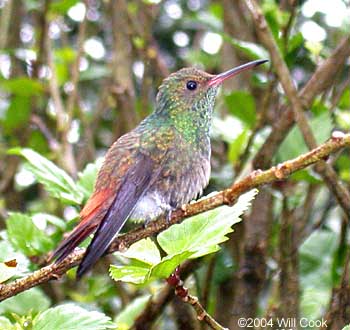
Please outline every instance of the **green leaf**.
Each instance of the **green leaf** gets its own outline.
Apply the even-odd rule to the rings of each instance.
[[[44,310],[48,308],[50,304],[49,300],[43,293],[40,289],[36,288],[31,289],[23,292],[17,295],[0,302],[0,315],[9,314],[14,313],[20,315],[25,315],[31,313],[37,313]]]
[[[348,326],[346,326],[341,330],[350,330],[350,325],[346,325]]]
[[[255,101],[253,97],[250,93],[243,91],[235,91],[225,96],[225,102],[229,110],[232,115],[238,118],[245,123],[248,128],[253,128],[256,122],[256,108]]]
[[[118,253],[121,255],[127,258],[131,259],[135,259],[140,261],[149,265],[153,265],[158,263],[161,261],[161,257],[159,251],[157,247],[150,238],[148,238],[139,241],[130,246],[128,250],[123,253]]]
[[[303,316],[311,320],[315,320],[320,318],[323,314],[324,310],[328,307],[328,303],[330,298],[330,291],[322,289],[318,289],[313,287],[309,287],[304,289],[300,295],[300,306]]]
[[[67,226],[67,225],[66,221],[56,216],[50,214],[44,213],[36,213],[32,215],[33,222],[34,221],[39,220],[43,222],[45,222],[45,224],[49,223],[53,225],[63,231],[66,230]]]
[[[0,329],[5,330],[16,330],[16,328],[10,321],[10,320],[5,317],[1,316],[0,317]]]
[[[349,87],[345,89],[339,101],[338,105],[340,109],[345,110],[349,110],[350,108],[350,87]]]
[[[17,250],[15,250],[11,243],[9,241],[6,234],[5,235],[5,239],[4,241],[0,241],[0,260],[1,262],[5,262],[11,260],[16,260],[17,264],[16,273],[16,275],[21,276],[27,273],[29,269],[29,261],[25,256],[25,255],[21,253]]]
[[[120,312],[117,316],[115,320],[116,325],[118,330],[127,330],[131,328],[134,323],[134,322],[144,309],[148,302],[150,298],[150,295],[146,295],[137,298],[127,305],[125,309]]]
[[[0,80],[0,88],[4,89],[6,91],[14,94],[19,96],[26,97],[37,95],[43,92],[43,87],[41,83],[40,82],[33,79],[25,78],[26,77],[21,77],[19,78],[15,78],[7,80]]]
[[[48,142],[44,135],[38,130],[34,130],[36,131],[31,131],[30,134],[27,144],[27,147],[30,148],[34,148],[37,152],[41,154],[45,154],[49,153],[50,149],[48,145]]]
[[[197,65],[201,64],[205,67],[214,67],[218,65],[219,65],[219,57],[207,53],[200,49],[191,49],[185,53],[185,60],[192,65]]]
[[[144,265],[136,266],[130,266],[126,265],[122,266],[111,265],[110,268],[110,276],[116,281],[121,281],[129,283],[137,284],[141,284],[146,282],[149,277],[149,273],[152,266],[145,264]]]
[[[300,268],[300,282],[302,291],[301,302],[301,307],[302,315],[311,319],[315,319],[321,316],[325,308],[327,308],[333,284],[332,275],[332,270],[333,256],[337,248],[338,240],[338,236],[335,232],[318,230],[313,232],[301,246],[299,250]]]
[[[337,234],[329,231],[319,231],[314,232],[301,246],[299,251],[300,255],[300,263],[301,281],[302,287],[313,287],[317,289],[325,288],[330,289],[332,285],[331,268],[333,256],[335,252],[337,244]],[[328,269],[330,271],[324,271]]]
[[[55,60],[57,63],[58,64],[62,64],[66,65],[71,63],[75,60],[76,56],[76,50],[75,52],[74,48],[68,47],[61,47],[63,48],[56,49],[54,53]]]
[[[79,79],[80,81],[84,81],[95,80],[103,78],[109,76],[110,72],[108,68],[104,65],[93,64],[89,66],[88,69],[82,72],[81,73]]]
[[[33,330],[82,330],[80,329],[89,330],[102,330],[115,328],[115,325],[111,321],[109,317],[102,313],[95,311],[88,311],[79,306],[72,304],[64,304],[47,310],[37,316],[33,321]]]
[[[269,54],[266,49],[261,46],[261,45],[254,43],[233,38],[227,34],[223,34],[221,33],[225,41],[229,42],[232,45],[237,49],[243,52],[248,58],[253,59],[269,59]]]
[[[98,171],[102,164],[104,158],[100,158],[94,163],[87,164],[83,171],[78,174],[79,180],[78,178],[77,185],[79,188],[84,194],[85,199],[89,198],[91,195],[93,191]]]
[[[280,33],[279,33],[282,29],[287,23],[290,14],[287,12],[281,10],[277,3],[273,0],[267,0],[263,3],[262,7],[265,18],[277,43],[280,44],[281,39],[280,37]]]
[[[338,158],[336,163],[337,167],[339,170],[339,175],[341,179],[345,181],[350,182],[350,170],[349,172],[350,164],[350,158],[346,155],[343,154]]]
[[[4,120],[3,125],[7,131],[11,131],[16,128],[21,127],[28,123],[30,112],[30,98],[26,96],[21,96],[15,95],[12,99],[10,105],[6,111]]]
[[[194,254],[192,251],[185,251],[180,253],[166,256],[157,264],[152,267],[149,276],[149,278],[167,278],[173,272],[175,268]]]
[[[298,171],[291,174],[289,178],[290,179],[296,181],[303,181],[307,182],[311,184],[320,184],[323,182],[321,178],[316,175],[309,169],[305,169]]]
[[[304,39],[302,34],[300,31],[289,38],[287,48],[288,53],[290,53],[292,52],[296,49],[300,47],[304,43]]]
[[[0,283],[2,283],[6,281],[12,277],[12,276],[16,275],[17,271],[16,267],[10,266],[4,263],[0,263]]]
[[[57,198],[66,203],[80,205],[83,199],[83,193],[68,174],[65,171],[58,167],[52,162],[31,149],[25,148],[16,148],[9,150],[9,154],[19,155],[25,158],[28,162],[27,167],[29,171],[33,173],[37,180],[44,185],[47,190],[52,196]]]
[[[170,255],[175,255],[184,251],[189,251],[194,253],[193,257],[198,257],[204,255],[209,248],[213,248],[217,245],[227,240],[226,234],[232,232],[231,226],[240,221],[240,215],[246,210],[257,193],[255,189],[241,196],[233,207],[225,206],[220,207],[195,216],[188,219],[179,224],[175,224],[168,229],[158,235],[157,240],[163,250]]]
[[[299,129],[297,126],[294,126],[285,139],[281,145],[278,151],[276,159],[278,163],[279,162],[294,158],[309,150],[306,145]],[[333,126],[330,112],[325,112],[317,116],[308,121],[312,129],[314,135],[318,144],[322,143],[330,137]]]
[[[50,4],[49,10],[50,14],[55,14],[62,15],[66,14],[67,11],[79,1],[80,0],[58,0],[60,1],[56,1]]]
[[[230,143],[229,148],[228,154],[228,158],[231,163],[235,163],[237,161],[244,150],[246,146],[251,132],[250,129],[244,129],[240,135]]]
[[[210,13],[215,17],[221,21],[223,21],[223,16],[224,12],[223,12],[224,10],[222,5],[218,3],[210,3],[209,8]]]
[[[14,247],[14,248],[19,250],[28,256],[37,255],[50,251],[53,247],[53,243],[51,239],[33,223],[31,217],[21,213],[11,213],[9,217],[6,222],[8,236],[9,240]]]

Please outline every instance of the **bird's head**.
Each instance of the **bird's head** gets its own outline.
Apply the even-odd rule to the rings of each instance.
[[[234,68],[217,75],[210,74],[195,68],[184,68],[168,76],[161,85],[157,97],[157,108],[158,112],[174,112],[199,111],[207,109],[211,110],[214,105],[216,93],[218,88],[225,80],[234,76],[244,71],[255,67],[266,62],[268,60],[256,60]]]

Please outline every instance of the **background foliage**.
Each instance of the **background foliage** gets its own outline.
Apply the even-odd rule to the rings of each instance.
[[[249,60],[271,57],[260,41],[245,1],[168,0],[155,1],[1,0],[0,8],[0,283],[25,275],[40,267],[40,257],[52,250],[76,222],[79,209],[91,193],[96,172],[107,149],[118,137],[132,128],[152,110],[158,85],[165,76],[181,67],[194,65],[212,73],[220,72]],[[340,329],[350,322],[349,307],[349,274],[348,218],[319,174],[311,168],[294,174],[291,179],[262,189],[253,203],[250,213],[240,222],[219,251],[192,262],[186,284],[215,318],[230,329],[238,329],[238,317],[305,317],[311,320],[328,319],[328,329]],[[189,306],[183,305],[172,296],[157,313],[148,315],[148,323],[133,322],[142,312],[150,296],[168,289],[161,279],[139,286],[113,281],[106,271],[113,262],[112,277],[118,278],[117,269],[126,262],[125,256],[116,255],[104,258],[95,268],[92,275],[77,283],[72,269],[63,280],[32,289],[0,303],[0,329],[111,329],[146,328],[152,324],[154,329],[199,329],[199,324]],[[299,155],[309,150],[298,128],[285,129],[275,124],[286,114],[289,103],[273,63],[238,77],[225,85],[218,99],[212,130],[212,177],[205,194],[222,189],[253,168],[264,168]],[[350,5],[348,0],[325,0],[287,1],[263,0],[259,3],[280,52],[299,91],[303,88],[315,71],[344,39],[349,37]],[[348,131],[350,127],[350,85],[349,60],[340,69],[329,73],[330,84],[314,97],[305,113],[318,143],[324,142],[334,129]],[[329,161],[348,190],[350,179],[350,159],[348,151],[331,157]],[[146,242],[131,258],[130,266],[154,265],[154,247]],[[263,158],[264,142],[271,136],[283,137],[267,160]],[[237,215],[225,212],[206,215],[209,223],[218,217],[230,225],[238,221]],[[209,247],[198,244],[184,256],[167,251],[171,258],[181,261],[203,248]],[[227,227],[211,248],[212,253],[228,231]],[[17,266],[10,262],[15,258]],[[163,277],[169,273],[163,269]]]

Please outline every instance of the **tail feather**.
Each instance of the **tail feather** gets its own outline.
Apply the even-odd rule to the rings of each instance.
[[[64,259],[84,240],[92,233],[96,230],[93,238],[84,255],[83,259],[78,267],[77,278],[81,278],[96,262],[106,251],[114,238],[119,232],[131,214],[140,198],[145,194],[150,186],[159,175],[161,168],[160,166],[154,173],[154,161],[146,155],[139,154],[137,161],[128,169],[113,196],[112,191],[104,191],[95,193],[85,207],[81,214],[83,219],[77,227],[73,231],[58,247],[54,252],[51,259],[57,258],[56,263],[60,262]]]
[[[50,259],[56,259],[55,261],[56,263],[60,263],[62,261],[83,241],[95,230],[97,226],[93,224],[87,225],[85,224],[84,226],[80,226],[76,227],[73,231],[67,238],[63,240],[53,253]]]
[[[88,247],[82,261],[79,265],[77,272],[77,279],[81,278],[96,262],[106,251],[114,238],[120,231],[129,217],[129,215],[134,207],[134,204],[127,208],[123,208],[124,214],[121,214],[116,210],[114,205],[108,212],[98,228],[94,236],[92,241]]]

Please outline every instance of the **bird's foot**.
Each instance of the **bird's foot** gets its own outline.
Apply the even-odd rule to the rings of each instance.
[[[166,211],[165,218],[167,225],[170,225],[171,224],[171,220],[173,211],[177,210],[176,209],[176,206],[172,205],[169,205]]]

